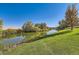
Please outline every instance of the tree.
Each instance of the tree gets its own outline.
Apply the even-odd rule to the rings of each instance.
[[[67,24],[71,29],[72,31],[74,27],[78,22],[78,11],[76,7],[76,4],[71,4],[73,5],[69,5],[66,11],[65,15],[65,19]]]
[[[34,24],[30,21],[29,21],[25,23],[24,24],[22,27],[23,31],[26,32],[35,32],[40,31],[40,28],[34,26]]]
[[[60,22],[59,20],[59,24],[58,29],[63,29],[67,28],[67,25],[65,20],[63,18]]]
[[[29,21],[25,23],[24,24],[22,27],[23,31],[32,31],[33,25],[31,21]]]
[[[38,24],[39,23],[35,24],[35,27],[37,27],[41,29],[42,30],[47,30],[47,28],[48,28],[46,23],[40,23]]]
[[[46,29],[47,28],[47,24],[45,23],[41,23],[41,29]]]
[[[36,27],[40,28],[41,26],[41,25],[37,23],[36,25],[35,23],[35,27]]]

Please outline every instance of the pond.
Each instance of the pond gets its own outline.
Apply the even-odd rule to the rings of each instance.
[[[36,37],[38,35],[38,38],[40,35],[43,35],[43,34],[38,34],[38,33],[29,33],[30,34],[24,35],[24,36],[17,36],[15,38],[7,38],[7,39],[0,40],[0,44],[4,46],[9,46],[9,45],[16,45],[16,44],[22,43],[24,41],[28,40],[31,37],[33,36],[33,37]],[[47,33],[45,33],[45,35],[50,35],[53,34],[57,32],[56,30],[50,30],[50,31],[48,31]],[[26,40],[23,39],[26,39]],[[34,35],[34,36],[33,35]]]
[[[21,43],[24,39],[24,37],[20,36],[19,36],[15,38],[5,39],[1,40],[0,43],[0,44],[5,46],[10,45],[11,45],[15,44],[13,45]]]
[[[59,31],[56,30],[51,30],[49,31],[45,34],[49,35],[53,34]]]

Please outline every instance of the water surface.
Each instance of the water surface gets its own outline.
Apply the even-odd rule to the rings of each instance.
[[[4,46],[9,45],[13,45],[18,44],[24,41],[25,38],[26,40],[25,41],[32,36],[35,35],[35,36],[39,34],[35,33],[37,34],[33,33],[29,33],[31,34],[27,34],[23,36],[17,36],[14,38],[9,38],[1,40],[0,41],[1,46],[2,45],[6,45]],[[49,35],[53,34],[57,32],[56,30],[51,30],[46,33],[45,34],[45,35]],[[42,35],[42,34],[41,33],[41,35]]]
[[[14,45],[12,44],[17,44],[21,43],[24,39],[24,37],[20,36],[19,36],[15,38],[5,39],[1,40],[0,43],[2,45],[12,45],[10,44]]]
[[[57,30],[51,30],[49,31],[45,34],[49,35],[53,34],[57,32]]]

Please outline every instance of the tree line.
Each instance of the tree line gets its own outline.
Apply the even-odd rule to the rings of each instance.
[[[47,31],[48,29],[48,27],[46,23],[38,23],[34,24],[30,21],[29,21],[25,23],[24,23],[22,27],[22,30],[25,32],[34,32],[43,31]]]

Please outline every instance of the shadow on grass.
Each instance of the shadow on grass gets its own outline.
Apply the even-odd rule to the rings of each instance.
[[[34,38],[34,39],[29,40],[25,42],[21,42],[24,43],[29,43],[34,41],[41,40],[41,39],[53,36],[61,35],[72,32],[70,31],[63,31],[65,32],[61,32],[49,35],[46,35]]]
[[[79,33],[74,34],[77,35],[79,35]]]

